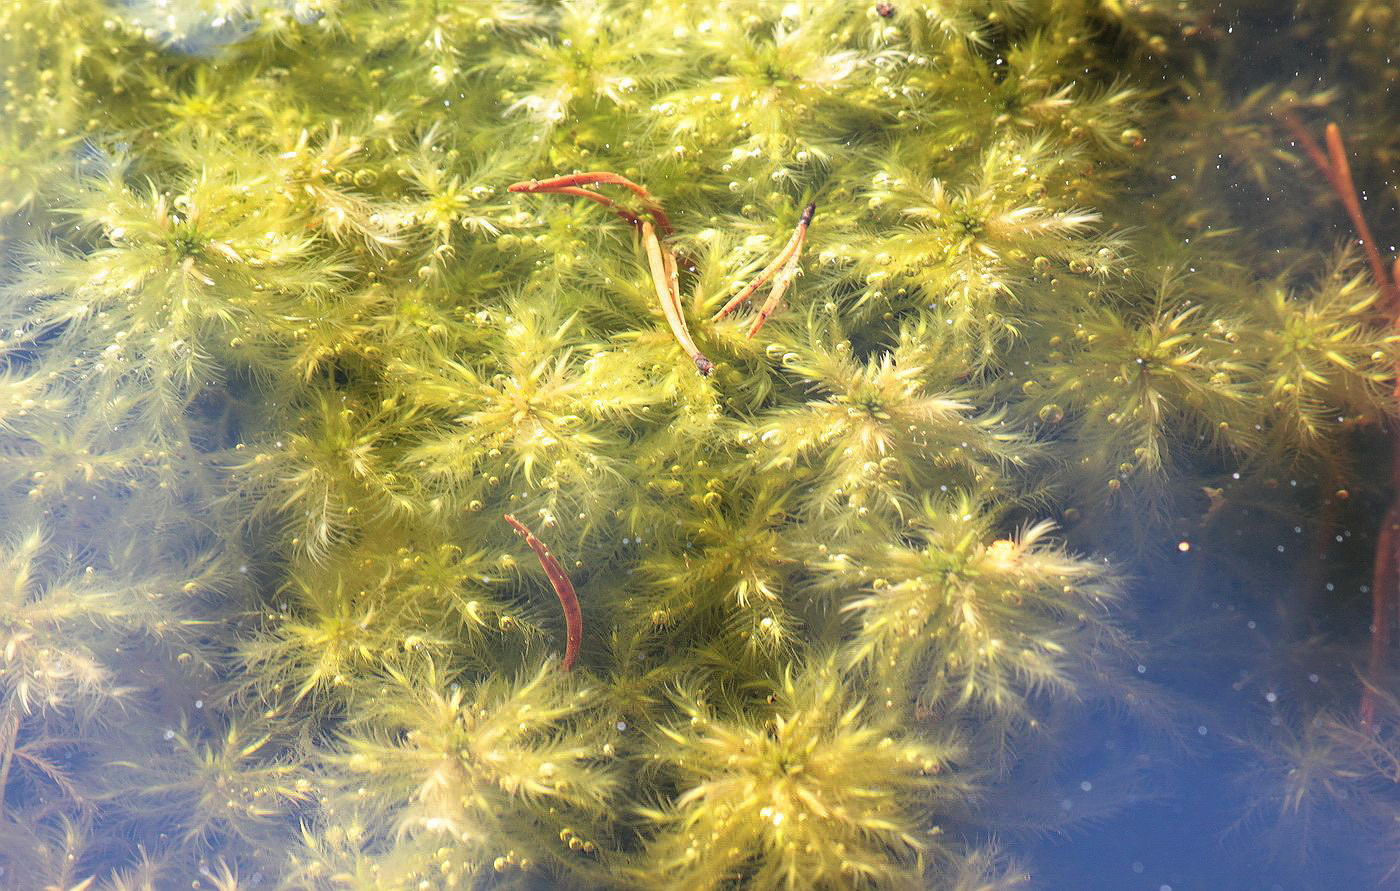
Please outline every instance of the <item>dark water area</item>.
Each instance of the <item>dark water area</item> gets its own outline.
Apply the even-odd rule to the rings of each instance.
[[[1400,11],[1391,0],[708,0],[402,0],[11,0],[0,15],[0,890],[455,889],[1379,889],[1400,886],[1400,407],[1400,100]]]

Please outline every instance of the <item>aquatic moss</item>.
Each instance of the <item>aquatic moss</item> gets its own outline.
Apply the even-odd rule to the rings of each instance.
[[[1021,887],[1037,851],[1024,840],[1140,799],[1167,746],[1191,736],[1206,672],[1258,697],[1223,721],[1244,741],[1254,814],[1329,809],[1369,828],[1394,823],[1393,739],[1355,725],[1356,678],[1307,681],[1309,667],[1356,662],[1366,609],[1335,591],[1358,586],[1379,485],[1361,473],[1392,419],[1396,347],[1379,282],[1284,121],[1315,126],[1349,108],[1358,182],[1382,183],[1396,156],[1385,3],[1303,2],[1286,33],[1271,5],[1099,0],[492,2],[329,0],[156,4],[21,0],[0,12],[5,75],[0,133],[0,507],[11,533],[0,547],[0,864],[13,887],[639,887]],[[643,186],[665,210],[679,308],[714,375],[698,375],[673,336],[633,220],[657,210],[623,189],[614,204],[508,186],[576,171],[611,171]],[[754,308],[706,321],[779,253],[803,218],[810,222],[785,304],[751,337]],[[579,665],[562,671],[563,625],[548,575],[500,517],[526,521],[573,579],[584,618]],[[1100,791],[1075,812],[1065,763],[1085,725],[1113,744],[1091,769]],[[1204,620],[1223,603],[1279,623]],[[1274,710],[1278,689],[1310,690],[1286,717]],[[1394,187],[1372,187],[1367,210],[1395,207]],[[1298,44],[1318,51],[1275,67]]]

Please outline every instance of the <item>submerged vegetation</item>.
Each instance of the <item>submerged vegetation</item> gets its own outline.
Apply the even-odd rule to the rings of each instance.
[[[1039,837],[1064,833],[1173,792],[1169,765],[1199,758],[1237,781],[1229,815],[1191,831],[1270,832],[1284,854],[1335,851],[1348,833],[1372,837],[1354,882],[1400,870],[1400,713],[1390,650],[1400,574],[1384,463],[1396,431],[1396,192],[1398,15],[1380,0],[1179,0],[656,0],[17,2],[0,9],[0,361],[0,886],[17,889],[292,888],[1022,888],[1045,874]]]

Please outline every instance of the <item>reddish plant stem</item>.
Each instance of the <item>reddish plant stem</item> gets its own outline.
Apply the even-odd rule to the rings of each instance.
[[[1374,280],[1394,312],[1400,299],[1400,257],[1395,264],[1396,279],[1387,271],[1376,242],[1362,211],[1339,128],[1336,123],[1329,123],[1326,130],[1327,152],[1325,156],[1321,147],[1306,130],[1296,116],[1290,112],[1283,112],[1282,118],[1300,145],[1327,180],[1342,203],[1358,236]],[[1400,317],[1395,320],[1400,326]]]
[[[712,317],[711,322],[718,322],[748,299],[760,288],[777,274],[781,282],[774,285],[779,300],[792,276],[786,272],[790,265],[794,273],[803,242],[817,207],[814,202],[806,205],[791,237],[784,247],[766,267],[741,291],[733,297]],[[750,339],[776,308],[778,300],[770,298],[749,334]]]
[[[509,513],[503,517],[524,539],[529,547],[534,551],[560,602],[566,622],[566,650],[561,666],[566,671],[573,667],[581,645],[582,631],[582,621],[580,605],[571,581],[558,561],[541,541],[522,523]]]
[[[1400,598],[1400,440],[1392,442],[1391,499],[1378,534],[1373,572],[1371,637],[1366,679],[1359,708],[1362,727],[1374,730],[1376,718],[1376,684],[1381,683],[1390,644],[1392,615]],[[1335,122],[1328,124],[1326,131],[1326,154],[1293,113],[1285,111],[1280,116],[1314,164],[1328,181],[1342,203],[1359,238],[1374,280],[1390,312],[1390,324],[1400,331],[1400,257],[1388,271],[1362,210],[1339,127]],[[1396,396],[1400,401],[1400,363],[1396,363]]]
[[[680,292],[677,269],[680,264],[691,270],[695,268],[689,258],[677,255],[673,249],[660,243],[655,231],[660,230],[662,238],[675,232],[669,218],[656,200],[645,188],[618,174],[605,171],[595,171],[558,176],[549,179],[517,182],[508,186],[509,193],[556,194],[589,199],[608,209],[637,230],[647,253],[663,310],[677,340],[690,357],[701,374],[707,376],[713,372],[714,364],[701,354],[691,338],[680,307]],[[641,200],[655,225],[606,196],[582,187],[593,185],[616,185],[628,189]],[[810,212],[803,218],[810,220]]]
[[[779,308],[783,296],[794,280],[798,272],[801,252],[809,225],[815,211],[815,203],[809,203],[804,210],[793,239],[794,243],[789,256],[778,273],[771,287],[769,296],[760,309],[747,334],[749,340],[754,337],[773,313]]]
[[[1368,664],[1368,682],[1363,690],[1360,706],[1360,717],[1363,727],[1374,728],[1376,713],[1376,697],[1373,685],[1380,683],[1380,675],[1384,667],[1391,637],[1391,606],[1396,600],[1397,590],[1400,586],[1400,544],[1400,499],[1393,498],[1387,510],[1378,534],[1372,584],[1372,609],[1370,649]],[[1396,449],[1392,470],[1392,485],[1400,484],[1400,449]]]
[[[1374,237],[1363,215],[1339,128],[1336,123],[1329,123],[1326,132],[1328,150],[1336,175],[1336,190],[1359,236],[1374,279],[1393,312],[1397,309],[1396,303],[1400,296],[1400,287],[1389,278]],[[1395,320],[1400,325],[1400,319]]]
[[[645,188],[621,175],[605,171],[596,171],[554,177],[549,179],[518,182],[508,186],[508,192],[541,193],[552,193],[591,197],[593,194],[579,187],[587,185],[616,185],[628,189],[641,200],[647,211],[654,219],[663,236],[670,236],[674,231],[671,221],[657,200]],[[636,219],[634,214],[630,221],[636,224]]]
[[[542,192],[551,191],[563,187],[574,187],[599,184],[619,185],[630,190],[646,203],[655,203],[655,199],[645,188],[621,175],[606,171],[594,171],[558,176],[543,180],[534,180],[516,183],[508,187],[509,192]]]
[[[635,213],[619,205],[614,201],[606,196],[586,189],[574,187],[560,187],[556,189],[549,190],[549,194],[559,194],[585,198],[593,201],[607,208],[626,222],[635,227],[640,226],[641,220]]]

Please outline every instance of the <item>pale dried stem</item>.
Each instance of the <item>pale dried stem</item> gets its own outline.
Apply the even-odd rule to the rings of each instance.
[[[713,370],[713,363],[704,356],[695,345],[688,330],[681,307],[676,262],[670,250],[661,245],[650,222],[643,221],[641,227],[642,242],[647,255],[655,289],[674,337],[702,374],[708,376]]]

